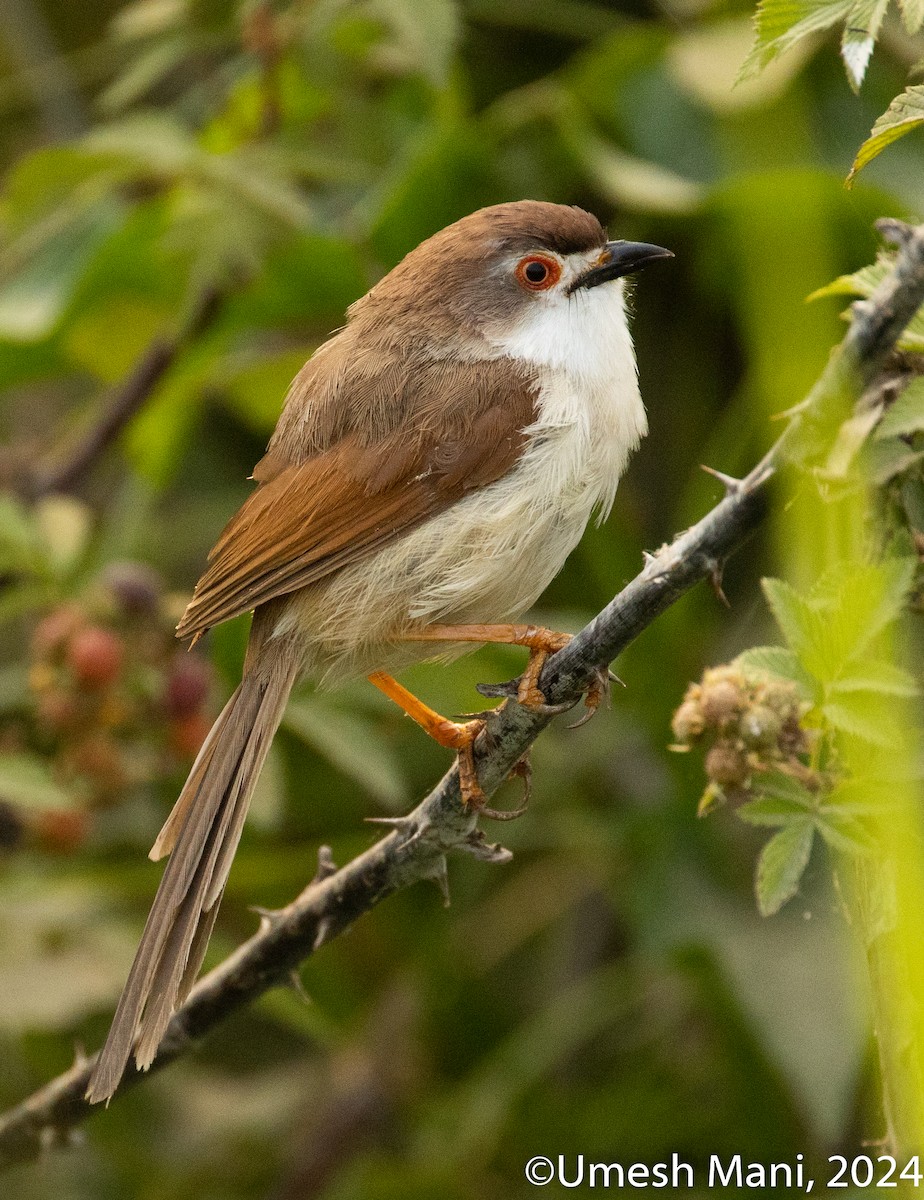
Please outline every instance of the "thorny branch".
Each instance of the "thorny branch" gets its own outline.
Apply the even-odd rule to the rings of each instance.
[[[924,228],[881,221],[880,233],[900,248],[895,269],[870,299],[854,306],[853,325],[804,404],[800,405],[782,437],[743,480],[723,479],[727,494],[706,516],[655,554],[647,556],[644,568],[568,645],[549,660],[539,681],[550,705],[575,702],[600,669],[614,660],[658,615],[702,579],[719,580],[722,564],[752,534],[764,515],[766,486],[803,425],[843,396],[846,382],[855,397],[877,374],[910,319],[924,301]],[[301,962],[388,896],[421,878],[433,878],[445,889],[447,852],[464,851],[490,863],[509,861],[509,851],[487,842],[473,814],[462,808],[455,767],[409,815],[385,823],[394,826],[388,835],[338,871],[322,846],[316,878],[287,908],[263,914],[259,931],[198,984],[173,1019],[152,1070],[161,1069],[180,1056],[224,1018],[290,977]],[[81,1057],[73,1066],[0,1118],[0,1167],[34,1157],[45,1147],[66,1141],[70,1131],[92,1111],[83,1097],[95,1060]],[[480,779],[489,796],[502,783],[552,718],[507,701],[489,717],[487,728],[475,748]],[[119,1091],[137,1084],[140,1073],[130,1068]]]

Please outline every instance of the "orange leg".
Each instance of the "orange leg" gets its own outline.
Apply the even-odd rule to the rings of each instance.
[[[563,648],[572,639],[570,635],[531,625],[516,624],[444,625],[435,624],[416,631],[403,634],[401,640],[411,641],[470,642],[522,645],[530,649],[530,657],[519,684],[517,700],[526,707],[541,708],[545,706],[545,698],[538,686],[538,679],[545,662],[549,655]],[[588,704],[599,705],[599,698],[593,703],[592,694],[588,692]]]
[[[484,726],[483,720],[473,720],[463,723],[456,723],[442,716],[430,708],[411,692],[386,673],[376,672],[369,675],[369,680],[387,696],[397,704],[439,744],[458,751],[460,789],[464,805],[477,809],[483,809],[487,800],[477,778],[472,748],[475,739]]]

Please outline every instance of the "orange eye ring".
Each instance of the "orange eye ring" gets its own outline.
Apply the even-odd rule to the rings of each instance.
[[[529,291],[543,291],[552,287],[560,280],[562,268],[557,259],[543,254],[532,254],[521,259],[516,268],[515,275],[520,286]]]

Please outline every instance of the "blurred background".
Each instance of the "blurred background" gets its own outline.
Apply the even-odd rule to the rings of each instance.
[[[212,716],[237,680],[247,625],[220,627],[191,657],[177,652],[170,631],[221,527],[245,496],[291,377],[359,295],[426,235],[483,204],[530,197],[584,205],[618,236],[670,246],[677,258],[638,279],[633,326],[651,428],[604,527],[591,529],[534,614],[546,625],[575,631],[642,567],[642,555],[703,514],[722,490],[698,465],[743,473],[776,436],[771,417],[801,400],[843,332],[843,297],[804,303],[809,293],[874,258],[876,216],[920,217],[924,164],[915,137],[895,145],[850,192],[842,184],[857,149],[924,49],[886,24],[861,95],[850,92],[831,37],[808,38],[749,83],[731,86],[752,42],[751,5],[733,0],[334,0],[279,4],[209,0],[0,0],[0,420],[4,493],[0,500],[0,1104],[11,1105],[102,1041],[161,871],[145,857]],[[778,568],[785,518],[729,564],[726,610],[705,586],[676,603],[620,660],[612,708],[577,732],[556,724],[534,749],[534,803],[525,818],[487,833],[515,851],[511,866],[450,861],[451,907],[426,883],[397,895],[304,965],[301,989],[275,990],[175,1065],[93,1116],[74,1147],[13,1172],[10,1197],[372,1200],[527,1196],[522,1166],[535,1153],[632,1162],[742,1153],[746,1159],[821,1158],[880,1135],[865,997],[820,848],[795,899],[770,920],[756,914],[752,872],[763,835],[722,813],[698,821],[702,760],[669,753],[671,714],[701,671],[775,635],[757,582]],[[253,907],[288,903],[312,876],[321,842],[343,863],[378,836],[362,818],[406,811],[445,770],[449,758],[365,683],[320,696],[297,693],[259,788],[206,963],[216,963],[256,929]],[[473,685],[517,674],[523,654],[489,647],[448,667],[417,667],[405,681],[441,712],[464,713],[480,705]],[[104,406],[133,373],[146,398],[104,454],[77,459]]]

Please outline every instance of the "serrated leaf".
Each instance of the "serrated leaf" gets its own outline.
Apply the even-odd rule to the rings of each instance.
[[[755,884],[758,909],[764,917],[774,915],[796,892],[810,857],[815,830],[812,819],[807,817],[800,822],[795,822],[784,827],[765,844],[758,861]]]
[[[735,663],[745,675],[780,678],[795,683],[806,698],[810,700],[814,697],[817,687],[816,682],[802,665],[794,651],[786,647],[772,646],[752,647],[736,657]]]
[[[826,702],[822,707],[822,712],[826,720],[834,729],[877,747],[886,748],[895,744],[897,732],[891,725],[891,709],[874,698],[871,693],[843,693],[838,700]]]
[[[864,825],[854,817],[829,808],[823,810],[816,815],[816,827],[827,844],[837,851],[853,854],[869,853],[873,848],[873,840]]]
[[[851,88],[857,93],[864,78],[880,27],[891,0],[857,0],[847,17],[841,44],[841,54]]]
[[[841,276],[830,283],[812,292],[806,299],[810,301],[829,296],[850,295],[866,298],[870,297],[879,285],[894,268],[897,255],[890,252],[880,252],[875,263],[862,268],[851,274]],[[924,306],[922,306],[908,324],[899,339],[898,348],[913,352],[924,352]]]
[[[911,698],[919,694],[920,689],[915,679],[910,673],[891,663],[879,660],[863,661],[854,671],[828,685],[830,693],[872,692],[880,694]]]
[[[916,377],[905,388],[886,411],[874,434],[877,439],[906,436],[924,430],[924,377]]]
[[[880,252],[875,262],[852,273],[840,276],[831,282],[815,290],[807,296],[807,303],[826,296],[846,295],[869,297],[895,266],[895,255],[890,252]]]
[[[777,580],[764,580],[764,590],[778,623],[806,670],[823,684],[830,684],[843,676],[849,663],[858,659],[883,629],[896,618],[904,605],[916,571],[916,561],[910,558],[890,558],[880,563],[843,566],[820,579],[809,598],[802,596],[789,585]]]
[[[757,73],[778,55],[806,36],[826,30],[845,20],[854,6],[853,0],[760,0],[755,15],[755,42],[740,71],[739,79],[746,79]]]
[[[915,450],[900,438],[887,438],[880,441],[873,440],[864,447],[862,453],[863,468],[869,481],[876,485],[882,485],[905,473],[924,458],[924,450]]]
[[[892,101],[887,110],[876,121],[869,136],[860,147],[847,178],[848,187],[862,169],[889,145],[924,123],[924,85],[914,85],[909,87]]]
[[[803,810],[815,809],[815,799],[812,793],[798,780],[791,775],[781,771],[771,771],[757,777],[757,783],[762,794],[772,797],[778,800],[801,806]]]
[[[817,608],[785,581],[766,577],[762,582],[763,591],[780,630],[789,647],[808,668],[812,674],[819,674],[809,658],[817,659],[819,646],[823,643],[825,631],[823,619]]]
[[[825,477],[829,479],[846,479],[862,448],[866,443],[871,432],[876,426],[880,418],[880,411],[873,407],[853,414],[841,423],[825,461],[823,469]]]
[[[778,827],[789,825],[795,822],[803,822],[806,816],[806,806],[791,800],[767,796],[763,796],[743,804],[736,810],[737,815],[747,823],[759,826]]]
[[[861,633],[854,652],[860,655],[879,633],[897,618],[905,605],[917,571],[917,561],[911,557],[901,558],[897,557],[857,570],[846,584],[851,589],[851,598],[855,598],[858,588],[866,590],[867,606],[863,613]]]
[[[899,6],[905,27],[909,34],[915,35],[924,24],[924,0],[898,0]]]

